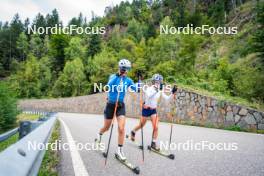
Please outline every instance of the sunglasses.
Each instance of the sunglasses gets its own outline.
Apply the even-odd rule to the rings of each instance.
[[[130,67],[120,67],[120,71],[125,72],[130,70]]]

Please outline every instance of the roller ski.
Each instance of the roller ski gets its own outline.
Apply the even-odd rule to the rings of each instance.
[[[136,174],[139,174],[140,172],[140,170],[138,166],[134,166],[134,165],[127,161],[126,157],[125,157],[123,152],[122,149],[123,148],[118,148],[117,152],[115,153],[115,157],[118,161],[124,165]]]
[[[152,142],[150,146],[146,147],[149,148],[147,149],[155,153],[168,158],[174,160],[175,156],[174,154],[170,154],[165,151],[161,150],[156,144],[155,142]]]
[[[96,151],[98,151],[102,153],[104,157],[106,156],[105,151],[103,147],[103,143],[101,141],[101,134],[100,136],[99,133],[97,138],[95,138],[95,143]]]
[[[131,133],[131,135],[126,135],[126,139],[128,139],[131,143],[135,145],[140,149],[142,150],[143,148],[143,146],[136,141],[135,140],[135,134],[132,130]]]

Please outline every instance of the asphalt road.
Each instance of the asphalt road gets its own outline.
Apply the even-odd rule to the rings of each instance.
[[[140,175],[149,176],[173,175],[196,176],[230,176],[234,175],[247,176],[264,176],[264,135],[230,131],[206,128],[180,125],[174,125],[173,137],[172,138],[173,143],[171,152],[175,154],[175,161],[145,150],[145,163],[142,162],[142,158],[141,151],[127,140],[124,146],[124,151],[129,161],[134,164],[139,166],[141,171]],[[61,150],[61,154],[60,175],[66,176],[75,175],[106,176],[136,175],[117,161],[114,156],[117,146],[117,126],[115,123],[109,156],[107,166],[104,165],[104,159],[99,151],[89,150],[77,150],[73,152]],[[88,144],[93,143],[95,137],[103,123],[103,115],[59,113],[58,116],[61,121],[61,126],[62,144],[73,140],[77,143]],[[194,150],[188,149],[187,143],[199,145],[203,140],[205,144],[225,146],[227,150],[215,150],[211,151],[208,147],[203,150]],[[160,130],[159,141],[165,142],[169,140],[170,125],[166,123],[160,123],[159,130]],[[144,129],[145,144],[149,144],[152,132],[150,121]],[[138,121],[137,119],[127,119],[126,128],[127,134]],[[109,134],[107,132],[103,137],[103,142],[107,143]],[[140,143],[140,131],[136,137]],[[69,129],[65,131],[65,126]],[[233,148],[229,147],[232,143]]]

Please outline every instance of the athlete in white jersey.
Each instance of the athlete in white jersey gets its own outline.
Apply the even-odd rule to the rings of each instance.
[[[176,89],[173,89],[171,95],[166,95],[163,90],[163,77],[158,74],[154,74],[152,78],[152,85],[150,86],[145,90],[143,90],[144,94],[144,101],[142,111],[142,117],[139,124],[131,131],[131,140],[134,141],[135,139],[136,132],[143,127],[146,123],[148,117],[152,118],[151,119],[152,124],[153,128],[153,138],[151,143],[151,147],[154,149],[159,150],[159,149],[156,144],[157,139],[158,135],[158,127],[159,119],[157,115],[157,106],[160,98],[162,98],[168,101],[176,91]]]

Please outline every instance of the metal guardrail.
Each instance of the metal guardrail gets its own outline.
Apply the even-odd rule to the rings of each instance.
[[[33,150],[33,149],[29,147],[29,142],[44,145],[48,142],[50,136],[54,125],[56,120],[56,118],[53,113],[52,116],[45,122],[33,131],[24,137],[16,143],[12,145],[2,152],[0,154],[0,175],[17,176],[33,176],[37,175],[44,155],[46,150],[45,149],[41,150]]]
[[[53,114],[55,113],[47,112],[31,111],[23,111],[23,113],[28,114],[35,114],[42,115],[38,120],[38,122],[36,122],[36,123],[32,123],[32,127],[31,131],[34,131],[32,130],[36,128],[40,125],[38,123],[39,122],[40,123],[47,120],[47,118]],[[8,139],[14,135],[19,132],[19,127],[18,127],[1,134],[0,135],[0,142],[2,142]]]
[[[19,128],[14,128],[16,129],[13,129],[0,135],[0,142],[7,140],[9,138],[14,135],[18,132]]]

